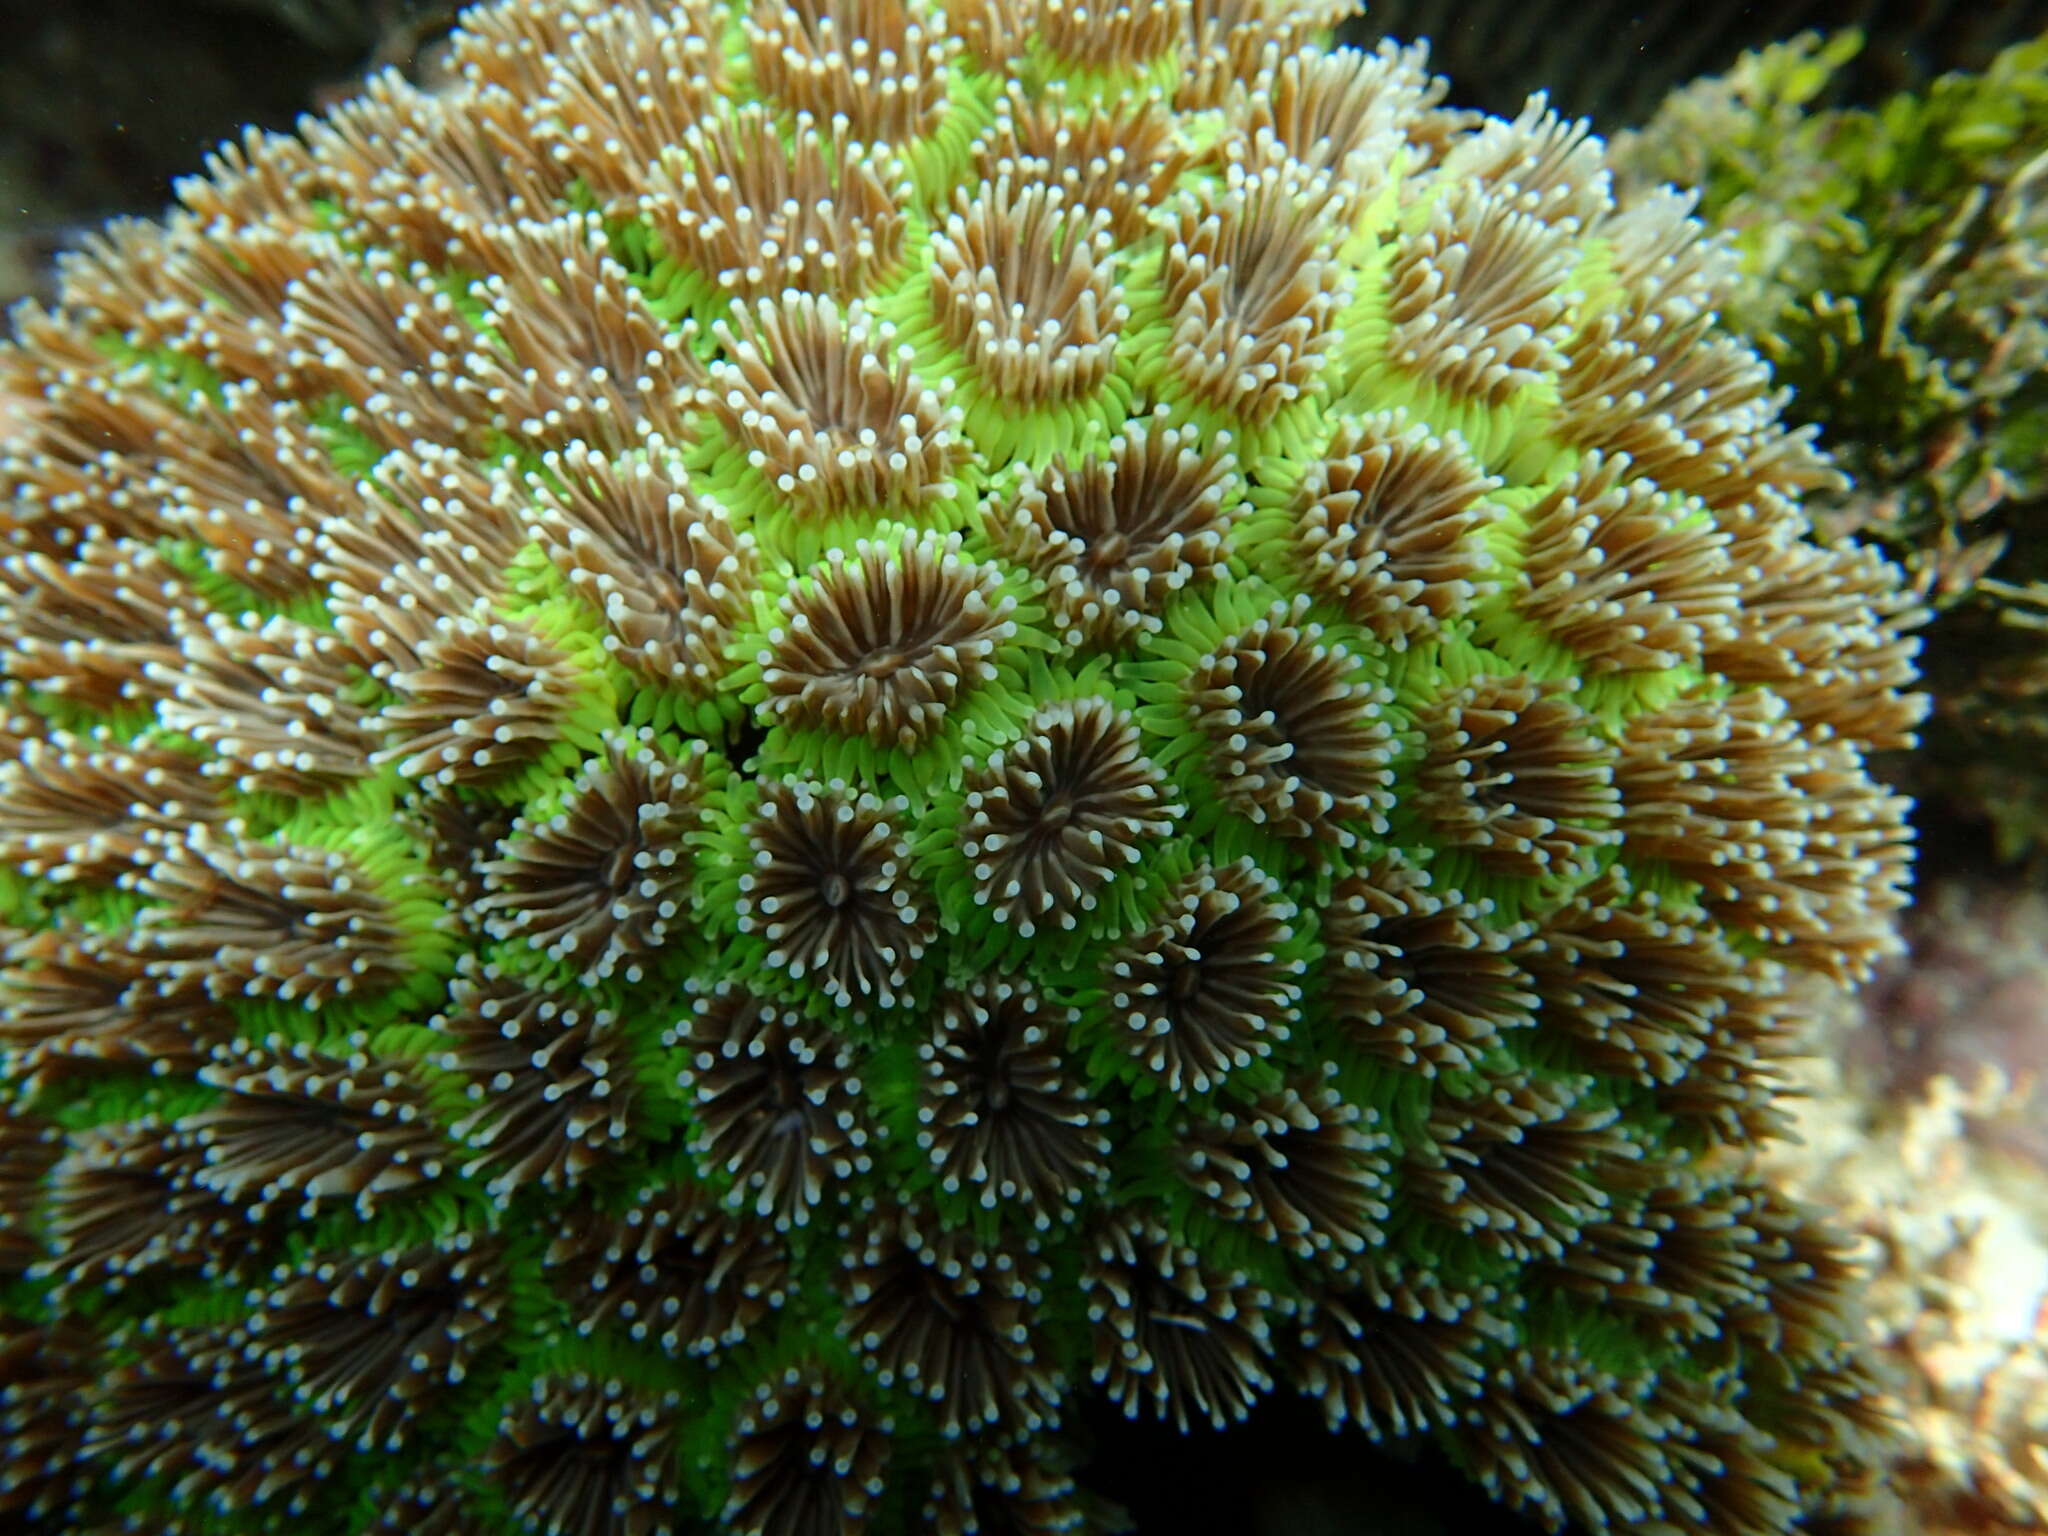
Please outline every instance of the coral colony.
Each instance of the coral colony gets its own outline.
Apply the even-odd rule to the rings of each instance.
[[[1556,1527],[1725,1536],[1869,1528],[1885,1417],[1863,1348],[1850,1244],[1752,1171],[1811,986],[1854,982],[1887,950],[1909,863],[1902,807],[1863,767],[1915,725],[1908,598],[1881,555],[1813,539],[1798,499],[1836,476],[1713,311],[1730,269],[1670,191],[1617,206],[1598,142],[1535,103],[1512,123],[1446,109],[1418,50],[1328,51],[1336,10],[1267,3],[855,0],[515,0],[466,14],[443,90],[383,78],[321,119],[224,147],[162,224],[119,223],[66,263],[55,309],[21,308],[0,377],[15,422],[0,448],[4,1119],[0,1119],[0,1519],[45,1532],[759,1533],[1081,1531],[1099,1518],[1074,1481],[1079,1399],[1182,1428],[1232,1424],[1268,1394],[1306,1395],[1339,1434],[1433,1444],[1502,1502]]]

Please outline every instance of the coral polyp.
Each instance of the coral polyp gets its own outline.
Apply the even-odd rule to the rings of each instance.
[[[116,224],[65,261],[56,306],[19,308],[0,372],[0,1525],[37,1532],[838,1536],[1104,1528],[1076,1430],[1085,1405],[1187,1431],[1235,1424],[1276,1393],[1307,1398],[1339,1435],[1429,1442],[1507,1507],[1591,1531],[1764,1536],[1873,1509],[1875,1415],[1846,1243],[1757,1172],[1806,985],[1854,983],[1888,950],[1909,864],[1903,806],[1864,767],[1919,719],[1899,576],[1883,559],[1818,543],[1798,499],[1836,476],[1712,314],[1731,274],[1673,193],[1617,202],[1597,141],[1536,103],[1511,123],[1447,109],[1419,49],[1327,50],[1337,10],[1314,3],[505,0],[466,12],[436,90],[381,76],[323,117],[223,146],[162,222]]]

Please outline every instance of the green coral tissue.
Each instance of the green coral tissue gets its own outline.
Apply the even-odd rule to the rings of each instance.
[[[958,0],[512,0],[466,12],[434,90],[387,75],[329,114],[223,146],[161,223],[116,223],[65,261],[57,304],[16,309],[0,385],[0,1524],[35,1532],[836,1536],[1104,1529],[1076,1429],[1083,1401],[1182,1429],[1232,1425],[1273,1393],[1319,1404],[1335,1434],[1432,1447],[1497,1499],[1558,1529],[1748,1536],[1877,1520],[1885,1416],[1862,1342],[1854,1245],[1754,1171],[1814,989],[1855,983],[1888,950],[1909,867],[1903,804],[1865,771],[1919,720],[1903,579],[1879,553],[1816,538],[1799,499],[1839,479],[1715,311],[1734,274],[1673,191],[1617,200],[1600,143],[1535,101],[1512,123],[1448,109],[1419,49],[1328,50],[1338,11],[1267,0]]]

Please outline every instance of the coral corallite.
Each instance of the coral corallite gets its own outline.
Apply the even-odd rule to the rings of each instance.
[[[809,1536],[1084,1530],[1100,1512],[1075,1483],[1079,1399],[1182,1427],[1231,1424],[1269,1394],[1305,1394],[1344,1435],[1431,1441],[1501,1501],[1556,1526],[1713,1536],[1858,1528],[1879,1434],[1848,1243],[1754,1172],[1810,984],[1855,982],[1888,947],[1908,865],[1902,806],[1863,767],[1916,724],[1908,603],[1882,557],[1811,537],[1798,498],[1834,473],[1713,315],[1728,269],[1669,191],[1618,207],[1596,141],[1535,103],[1512,123],[1447,109],[1417,50],[1327,51],[1336,12],[1261,0],[959,0],[516,0],[467,13],[439,90],[385,77],[323,118],[224,147],[162,224],[116,224],[65,263],[57,306],[16,310],[0,454],[0,1052],[0,1524],[30,1531]]]

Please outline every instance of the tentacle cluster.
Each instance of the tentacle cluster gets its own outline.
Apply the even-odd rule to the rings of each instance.
[[[1104,985],[1112,1029],[1135,1064],[1173,1093],[1206,1091],[1232,1072],[1267,1056],[1288,1037],[1287,1021],[1299,996],[1299,960],[1289,961],[1280,953],[1296,912],[1248,859],[1222,868],[1201,867],[1179,882],[1162,904],[1156,923],[1110,953]]]
[[[1094,1235],[1080,1281],[1094,1341],[1093,1378],[1129,1418],[1144,1416],[1172,1421],[1180,1430],[1200,1421],[1218,1428],[1243,1417],[1271,1381],[1269,1370],[1272,1297],[1242,1274],[1204,1265],[1193,1249],[1176,1244],[1155,1218],[1137,1212],[1110,1215]]]
[[[579,1334],[614,1328],[637,1344],[652,1343],[670,1355],[702,1355],[740,1344],[786,1300],[791,1281],[789,1257],[760,1220],[723,1209],[706,1188],[691,1186],[676,1190],[647,1188],[618,1213],[582,1212],[550,1244],[545,1261],[549,1278],[568,1306]]]
[[[709,1165],[732,1179],[736,1198],[760,1216],[773,1218],[778,1225],[804,1223],[828,1193],[828,1185],[868,1169],[867,1138],[851,1051],[821,1027],[793,1011],[726,986],[702,998],[674,1034],[688,1061],[681,1078],[698,1105],[698,1149]]]
[[[949,1438],[988,1432],[1007,1434],[1043,1427],[1052,1413],[1063,1383],[1040,1359],[1035,1324],[1046,1276],[1044,1263],[1029,1251],[979,1245],[965,1233],[929,1234],[930,1218],[909,1210],[881,1214],[856,1233],[848,1251],[842,1289],[847,1305],[843,1329],[866,1365],[884,1386],[899,1384],[931,1403],[939,1432]]]
[[[1034,1210],[1034,1224],[1043,1229],[1063,1205],[1079,1204],[1106,1172],[1108,1110],[1093,1107],[1074,1067],[1064,1061],[1060,1048],[1065,1022],[1027,983],[982,979],[943,1002],[932,1038],[918,1049],[926,1071],[918,1108],[919,1138],[948,1193],[971,1188],[983,1209],[1020,1203]]]
[[[898,825],[907,807],[900,802],[892,806],[835,781],[831,784],[773,782],[766,784],[746,834],[751,866],[737,881],[736,922],[741,933],[757,934],[768,946],[765,965],[799,980],[813,977],[842,1006],[871,999],[887,1006],[905,985],[936,931],[924,897],[909,875],[909,853]]]
[[[1168,786],[1161,771],[1142,755],[1143,742],[1132,718],[1097,697],[1043,709],[1032,721],[1029,734],[978,763],[967,773],[962,804],[961,851],[973,862],[974,901],[1029,938],[1041,923],[1071,930],[1096,909],[1101,888],[1143,860],[1143,850],[1169,833],[1183,807],[1165,802]]]

